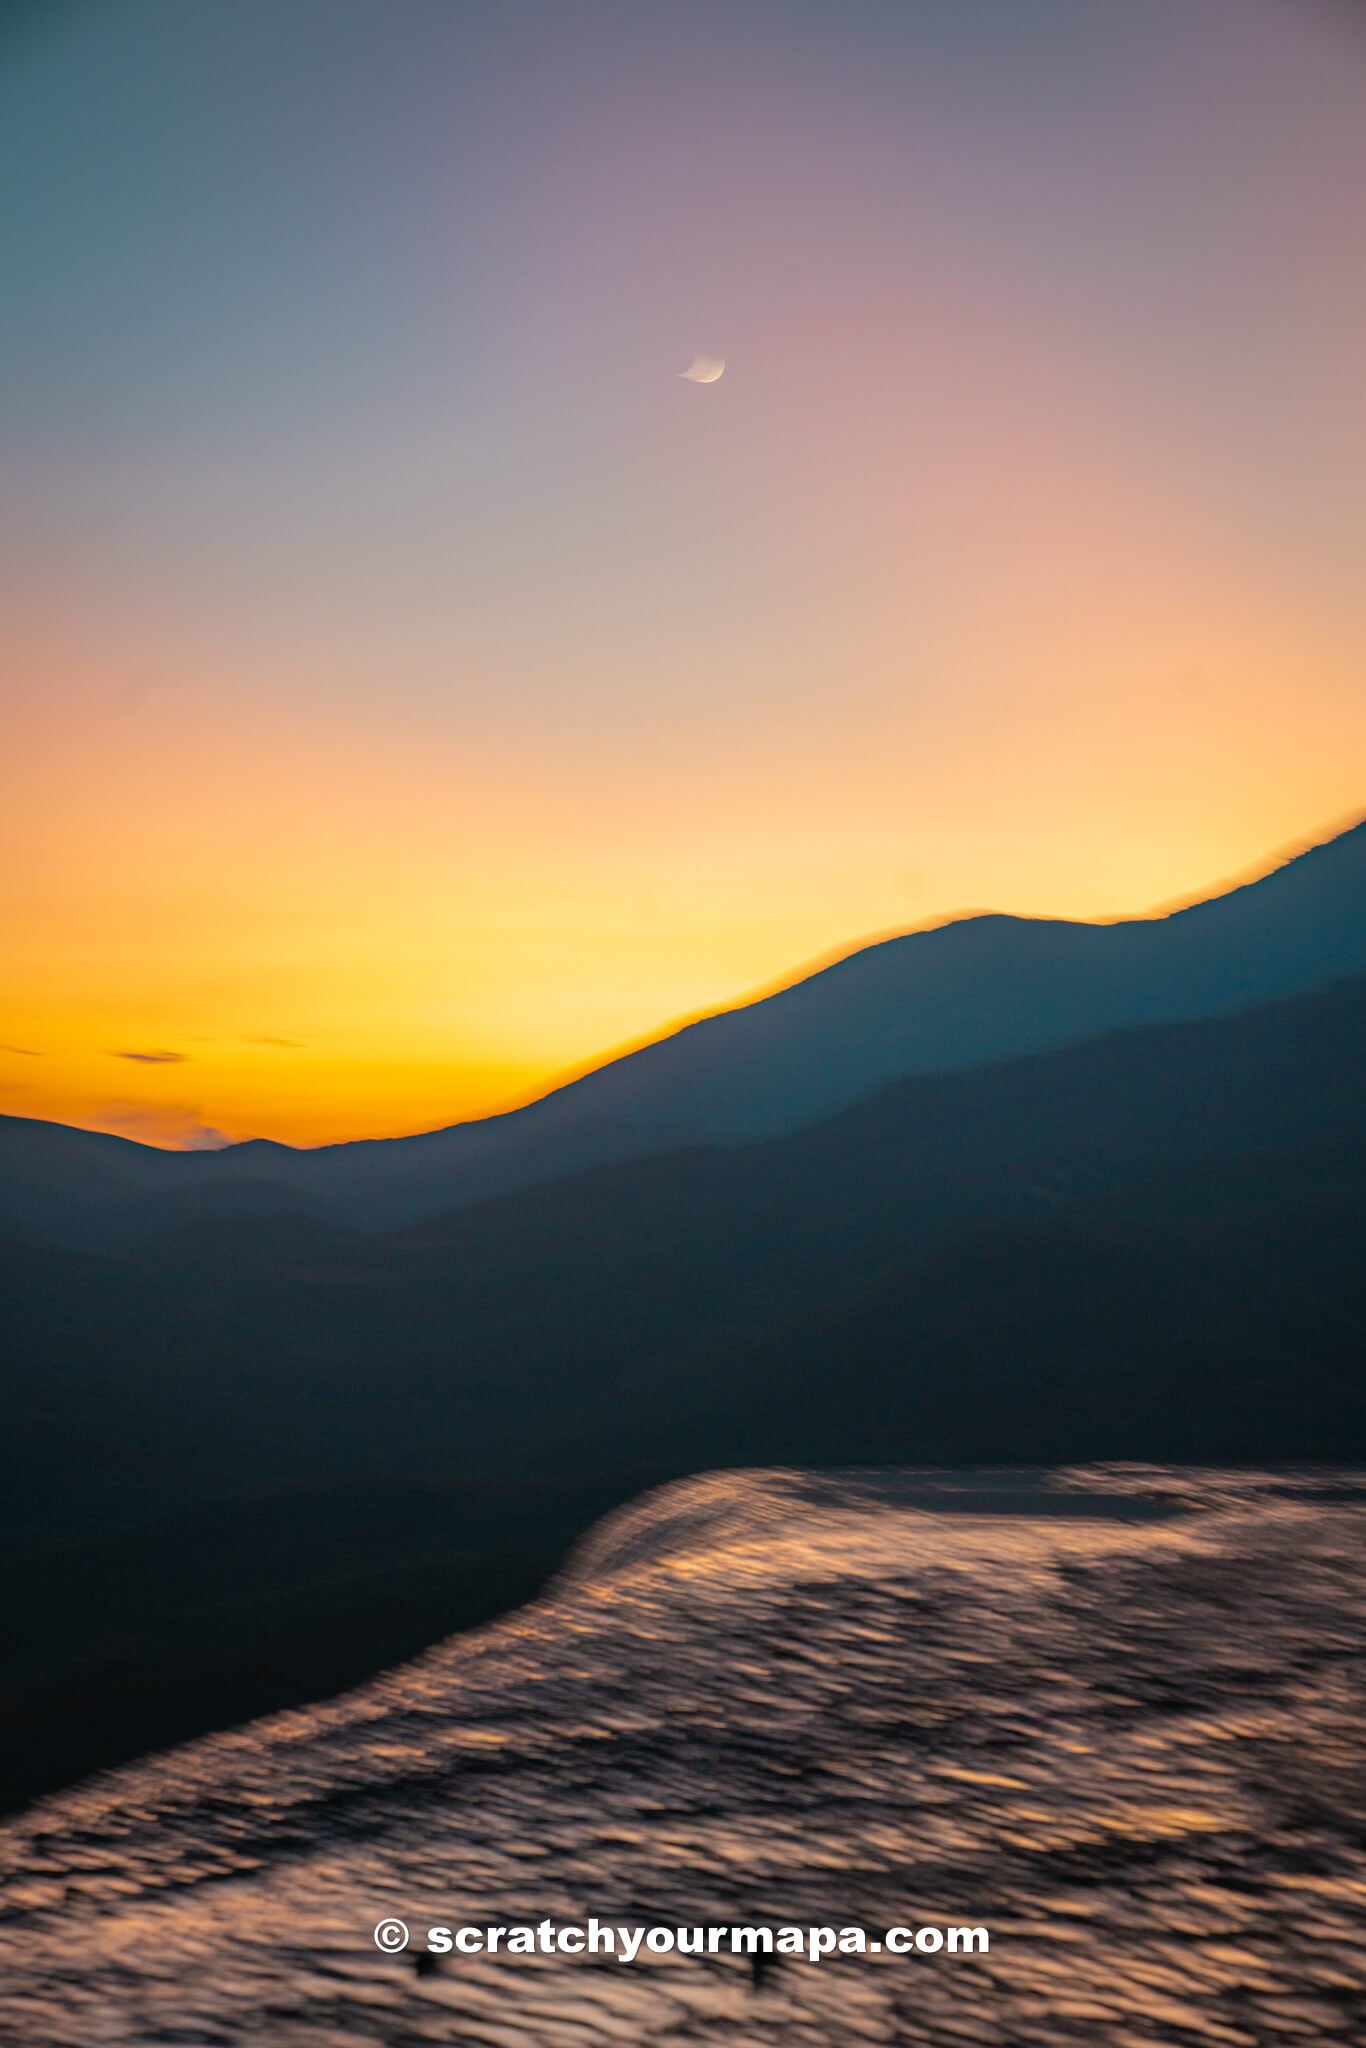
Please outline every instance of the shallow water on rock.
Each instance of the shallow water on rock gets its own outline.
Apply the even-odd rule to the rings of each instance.
[[[1147,1467],[1017,1476],[727,1474],[664,1489],[601,1526],[541,1603],[340,1699],[193,1744],[42,1803],[0,1830],[0,2043],[49,2048],[94,2044],[253,2044],[253,2048],[698,2042],[1018,2044],[1177,2048],[1366,2041],[1366,1479],[1179,1472]],[[986,1925],[991,1954],[784,1960],[756,1990],[743,1957],[453,1958],[431,1976],[372,1945],[376,1921],[430,1924],[539,1922]]]

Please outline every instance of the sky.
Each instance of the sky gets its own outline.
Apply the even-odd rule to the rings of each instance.
[[[549,0],[50,0],[0,16],[0,1107],[180,1146],[262,1134],[301,1144],[422,1129],[504,1107],[681,1017],[731,1003],[857,941],[968,909],[1107,918],[1194,896],[1360,814],[1366,799],[1366,25],[1349,0]],[[699,353],[727,364],[707,386],[679,375]]]

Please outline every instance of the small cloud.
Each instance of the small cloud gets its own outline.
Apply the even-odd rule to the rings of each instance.
[[[112,1052],[110,1056],[138,1063],[158,1065],[163,1064],[176,1064],[185,1062],[189,1056],[175,1051],[152,1049],[154,1050],[120,1050]]]
[[[35,1049],[20,1047],[6,1044],[0,1044],[0,1053],[5,1053],[28,1057],[38,1057],[42,1055]]]
[[[305,1042],[286,1038],[267,1036],[257,1036],[248,1039],[246,1042],[262,1046],[283,1049],[303,1049]]]
[[[222,1149],[236,1142],[229,1134],[201,1122],[197,1122],[183,1127],[179,1135],[181,1149],[189,1151],[205,1151]]]
[[[198,1105],[176,1103],[157,1105],[136,1102],[110,1101],[99,1106],[97,1127],[161,1148],[191,1151],[216,1150],[239,1141],[238,1136],[205,1123]]]

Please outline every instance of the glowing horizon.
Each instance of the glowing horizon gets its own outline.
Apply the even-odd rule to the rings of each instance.
[[[30,20],[0,79],[0,171],[29,200],[0,223],[9,358],[0,387],[0,831],[5,857],[0,1108],[174,1144],[385,1136],[491,1113],[868,942],[981,906],[1028,915],[1111,919],[1210,894],[1360,810],[1365,760],[1366,256],[1347,197],[1366,184],[1366,42],[1347,17],[1256,0],[1151,0],[929,0],[916,11],[748,0],[669,13],[592,0],[573,24],[549,4],[385,9],[367,0],[127,5]],[[690,358],[726,364],[706,386],[679,372]]]
[[[0,1097],[0,1114],[19,1114],[124,1136],[169,1149],[197,1148],[269,1137],[286,1144],[311,1146],[364,1138],[405,1136],[508,1113],[708,1017],[750,1007],[872,946],[975,916],[995,914],[990,906],[975,906],[937,915],[911,925],[873,932],[834,947],[765,982],[740,991],[724,1001],[675,1015],[639,1034],[596,1051],[569,1066],[535,1074],[518,1092],[399,1128],[327,1130],[323,1136],[283,1136],[281,1132],[185,1128],[186,1112],[180,1104],[134,1103],[118,1122],[78,1115],[53,1116],[41,1109],[12,1110]],[[1194,892],[1185,892],[1142,909],[1081,920],[1096,923],[1165,917],[1180,909],[1221,896],[1276,871],[1288,861],[1364,821],[1355,812],[1326,829],[1294,840],[1271,857]],[[169,1048],[115,1049],[106,1055],[145,1067],[178,1069],[194,1057]],[[307,1051],[305,1043],[265,1036],[245,1042],[273,1053]],[[0,1059],[38,1057],[36,1050],[0,1044]]]

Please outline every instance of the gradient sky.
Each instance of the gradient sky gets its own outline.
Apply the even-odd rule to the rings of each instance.
[[[422,1128],[497,1107],[681,1014],[723,1004],[837,946],[966,907],[1104,917],[1191,895],[1359,811],[1366,796],[1366,24],[1346,0],[697,0],[496,0],[78,0],[10,13],[0,46],[0,960],[0,1107],[182,1144],[260,1133],[303,1142]],[[709,388],[678,377],[699,350],[729,365]]]

